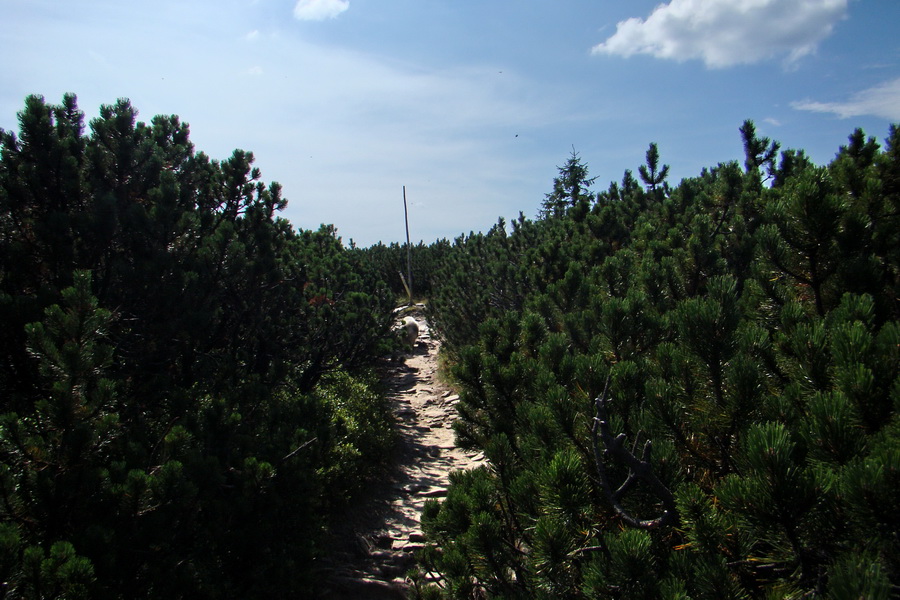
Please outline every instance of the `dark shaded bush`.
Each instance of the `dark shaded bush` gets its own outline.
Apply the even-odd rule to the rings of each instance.
[[[35,96],[27,98],[18,133],[0,131],[0,363],[0,569],[6,598],[289,597],[310,589],[313,560],[331,508],[343,503],[375,469],[390,439],[390,422],[366,372],[390,343],[388,334],[393,297],[376,272],[352,257],[330,227],[300,232],[275,214],[285,206],[278,184],[263,185],[250,153],[238,150],[223,162],[194,151],[187,126],[174,116],[159,116],[144,124],[126,99],[102,108],[87,134],[73,95],[56,107]]]

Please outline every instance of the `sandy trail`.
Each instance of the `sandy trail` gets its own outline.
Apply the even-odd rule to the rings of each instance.
[[[424,546],[420,517],[426,500],[445,497],[451,471],[472,468],[484,460],[482,454],[456,448],[452,427],[458,397],[436,379],[439,341],[433,338],[421,313],[414,314],[421,332],[414,350],[388,369],[385,382],[399,435],[395,468],[387,480],[373,485],[369,499],[345,524],[347,531],[339,532],[340,548],[336,548],[338,561],[324,597],[334,599],[361,599],[404,598],[407,587],[406,574],[415,564],[414,553]]]

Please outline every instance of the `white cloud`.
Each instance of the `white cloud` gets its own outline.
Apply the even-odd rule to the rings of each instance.
[[[259,37],[259,32],[258,30],[254,30],[249,32],[243,37],[247,41],[254,41],[258,39]]]
[[[660,4],[646,19],[632,18],[617,23],[616,32],[604,42],[592,48],[592,53],[616,55],[627,57],[637,54],[648,54],[658,58],[681,61],[700,59],[711,69],[753,63],[783,55],[789,65],[816,50],[818,44],[830,34],[838,21],[845,17],[848,0],[672,0],[667,4]]]
[[[790,103],[794,109],[816,112],[832,113],[843,119],[857,116],[870,115],[893,121],[900,121],[900,77],[867,89],[854,93],[848,101],[842,102],[819,102],[808,100]]]
[[[349,0],[298,0],[293,11],[295,17],[300,20],[319,21],[336,17],[345,11],[349,8]]]

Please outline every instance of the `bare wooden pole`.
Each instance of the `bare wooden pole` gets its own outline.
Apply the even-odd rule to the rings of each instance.
[[[406,195],[406,189],[404,184],[403,189],[404,212],[406,232],[407,252],[407,278],[406,285],[409,298],[409,305],[413,305],[413,282],[411,272],[411,249],[409,232],[408,213]]]

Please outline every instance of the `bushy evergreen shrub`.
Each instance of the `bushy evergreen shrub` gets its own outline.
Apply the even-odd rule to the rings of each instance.
[[[457,238],[442,267],[429,308],[451,354],[461,389],[459,442],[483,450],[490,466],[456,476],[444,502],[431,505],[423,518],[430,544],[423,554],[423,565],[444,575],[445,598],[627,598],[888,597],[900,590],[900,541],[897,524],[900,376],[897,232],[900,129],[892,127],[884,148],[857,130],[828,166],[816,166],[802,153],[757,136],[751,121],[742,126],[745,164],[723,163],[670,187],[655,143],[639,171],[644,189],[630,173],[604,191],[593,193],[587,169],[574,154],[562,168],[538,220],[519,219],[509,233],[503,223],[487,234]]]
[[[87,133],[74,96],[67,95],[57,107],[34,95],[26,100],[18,133],[0,131],[0,410],[0,595],[12,598],[263,598],[300,596],[312,588],[314,563],[331,508],[342,504],[376,468],[390,440],[390,424],[367,371],[387,346],[394,298],[377,272],[350,255],[331,227],[299,232],[275,214],[286,205],[278,184],[263,185],[251,153],[239,150],[221,162],[194,151],[187,125],[172,115],[141,122],[127,99],[103,107]]]

